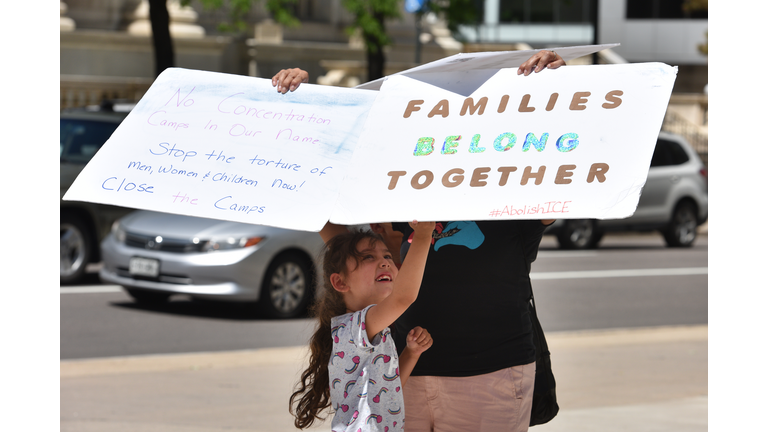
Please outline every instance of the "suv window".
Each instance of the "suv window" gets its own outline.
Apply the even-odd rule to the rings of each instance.
[[[688,161],[689,157],[683,148],[677,142],[659,138],[656,145],[653,156],[652,155],[651,167],[662,166],[680,165]]]
[[[79,163],[86,163],[94,156],[97,151],[108,139],[115,130],[119,123],[113,122],[73,119],[60,119],[60,157],[68,162]]]

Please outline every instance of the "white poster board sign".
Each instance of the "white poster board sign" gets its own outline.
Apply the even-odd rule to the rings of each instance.
[[[623,218],[632,215],[637,205],[676,76],[676,68],[657,63],[596,66],[568,66],[523,77],[514,69],[502,69],[468,97],[403,76],[393,76],[384,82],[364,128],[331,218],[333,222],[345,224],[387,221],[594,218]]]
[[[87,165],[63,198],[196,216],[314,231],[319,230],[327,221],[362,126],[377,93],[372,91],[305,85],[296,93],[278,94],[270,80],[235,75],[182,69],[169,69],[164,71],[107,142]]]
[[[474,56],[468,61],[430,67],[416,74],[399,74],[382,81],[379,91],[303,84],[295,93],[279,94],[267,79],[181,69],[166,69],[76,180],[63,199],[83,201],[318,232],[328,220],[346,225],[388,221],[583,218],[619,218],[631,215],[636,207],[676,75],[676,68],[657,63],[602,66],[567,66],[522,77],[514,69],[495,69],[494,56]],[[451,67],[451,75],[441,74],[441,67]]]

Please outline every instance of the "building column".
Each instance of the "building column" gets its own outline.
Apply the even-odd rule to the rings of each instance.
[[[485,8],[484,15],[484,24],[490,26],[494,26],[498,25],[499,21],[499,6],[500,8],[499,0],[485,0],[484,4]]]
[[[74,31],[76,26],[74,20],[66,16],[67,9],[67,5],[63,2],[60,1],[60,32],[68,31]]]
[[[169,29],[172,36],[182,38],[201,38],[205,37],[205,30],[201,26],[196,24],[198,15],[191,6],[186,6],[182,7],[179,0],[169,0],[167,4],[170,17]],[[149,4],[147,0],[142,0],[134,12],[132,18],[135,20],[128,26],[127,30],[129,34],[140,36],[148,36],[152,34],[151,25],[149,18]]]

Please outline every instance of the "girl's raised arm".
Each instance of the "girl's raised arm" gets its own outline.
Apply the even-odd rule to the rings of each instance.
[[[370,309],[366,316],[366,331],[369,339],[390,325],[416,300],[422,280],[428,254],[432,239],[432,234],[435,227],[435,222],[414,222],[410,224],[414,231],[412,242],[394,283],[393,292],[385,299]]]

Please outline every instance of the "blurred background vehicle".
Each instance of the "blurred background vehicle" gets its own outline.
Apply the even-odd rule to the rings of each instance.
[[[132,213],[116,221],[101,245],[102,267],[99,274],[103,281],[120,285],[136,302],[150,304],[164,303],[173,294],[184,294],[196,299],[254,303],[255,308],[266,316],[274,318],[294,318],[302,315],[315,293],[319,257],[324,243],[318,233],[297,231],[257,225],[140,210]]]
[[[73,284],[82,281],[88,264],[100,262],[99,242],[109,232],[112,222],[131,211],[133,209],[84,202],[66,201],[61,199],[84,167],[108,139],[134,105],[105,103],[100,106],[95,106],[79,109],[63,110],[60,115],[60,284]]]
[[[604,220],[586,219],[560,219],[548,227],[545,233],[557,236],[559,247],[563,249],[580,249],[597,248],[605,232],[630,231],[659,231],[664,237],[667,247],[691,247],[696,239],[698,226],[706,222],[708,217],[708,177],[707,169],[697,153],[683,137],[665,132],[661,132],[656,144],[647,179],[634,214],[628,218]]]

